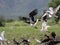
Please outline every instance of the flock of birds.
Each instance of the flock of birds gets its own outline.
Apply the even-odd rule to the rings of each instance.
[[[55,32],[52,32],[51,34],[54,39],[49,39],[51,38],[47,35],[45,35],[47,38],[41,41],[35,38],[33,39],[38,43],[36,44],[43,45],[55,45],[59,43],[60,43],[60,37],[56,36]],[[23,45],[29,45],[33,42],[31,40],[23,38],[21,38],[22,40],[20,42],[18,41],[14,38],[13,41],[15,45],[21,45],[23,42]],[[7,45],[3,43],[7,43],[7,39],[4,37],[5,33],[5,31],[2,31],[0,35],[0,39],[1,43],[0,41],[1,45]],[[55,34],[56,37],[54,37]],[[10,44],[9,41],[8,43]]]
[[[60,37],[57,37],[54,31],[53,33],[52,31],[51,36],[45,35],[47,38],[41,41],[35,38],[34,39],[35,41],[41,45],[55,45],[59,43],[60,43]],[[14,44],[19,45],[23,43],[25,45],[31,45],[29,44],[33,42],[32,41],[28,39],[22,38],[22,40],[20,42],[18,41],[14,38],[13,40]],[[4,43],[8,42],[6,43],[11,43],[6,41],[8,40],[3,36],[5,35],[5,31],[2,31],[0,35],[0,44],[3,45],[7,45]],[[34,17],[37,13],[37,9],[34,10],[34,11],[29,14],[29,18],[30,16],[31,20],[34,21],[34,23],[32,22],[32,23],[31,27],[32,25],[35,26],[37,24],[38,20],[36,22],[34,20]],[[54,14],[58,11],[60,7],[60,5],[59,5],[54,12],[56,12]],[[49,12],[48,10],[47,12]],[[45,16],[44,14],[43,16]],[[52,15],[54,16],[56,15]],[[50,15],[50,17],[51,17],[51,16]],[[56,37],[55,38],[55,36],[56,36]],[[51,37],[52,37],[52,38],[51,39]]]

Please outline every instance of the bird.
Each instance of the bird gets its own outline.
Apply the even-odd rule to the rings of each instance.
[[[5,36],[5,31],[2,31],[0,35],[0,40],[2,41],[6,41],[8,39],[5,39],[4,34]]]
[[[21,44],[14,38],[13,40],[14,44],[19,45]]]

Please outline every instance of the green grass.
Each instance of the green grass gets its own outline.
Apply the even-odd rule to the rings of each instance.
[[[21,37],[24,37],[31,40],[32,41],[31,45],[37,45],[35,40],[33,39],[34,37],[40,40],[42,40],[44,38],[44,34],[50,34],[47,32],[42,33],[44,32],[40,32],[41,27],[41,23],[40,21],[37,25],[38,28],[36,29],[32,27],[28,24],[23,22],[24,21],[16,21],[14,22],[6,23],[5,27],[0,27],[0,32],[5,31],[6,33],[5,34],[5,38],[6,36],[7,40],[11,42],[9,45],[14,45],[12,39],[15,38],[19,41],[21,40]],[[52,24],[49,26],[52,26],[48,28],[49,32],[53,32],[52,31],[56,32],[57,35],[60,36],[60,24],[54,24],[54,25],[48,21],[48,24]]]

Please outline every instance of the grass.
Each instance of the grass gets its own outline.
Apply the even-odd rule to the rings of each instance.
[[[36,29],[32,27],[28,24],[23,22],[24,21],[16,21],[14,22],[6,23],[5,27],[0,27],[0,32],[5,31],[6,33],[5,34],[5,38],[7,38],[7,40],[11,42],[9,45],[14,45],[12,39],[15,38],[19,41],[21,40],[21,37],[24,37],[31,40],[32,41],[31,45],[37,45],[34,39],[33,40],[34,37],[40,40],[42,40],[44,38],[44,34],[50,34],[47,32],[43,32],[45,33],[40,32],[41,27],[41,23],[40,21],[37,25],[38,28]],[[60,24],[54,24],[54,25],[48,21],[48,24],[52,24],[49,26],[52,26],[48,28],[49,32],[53,32],[52,31],[56,32],[57,35],[60,36]]]

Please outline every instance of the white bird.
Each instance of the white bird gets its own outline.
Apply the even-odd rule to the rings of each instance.
[[[2,41],[6,41],[5,36],[4,38],[5,31],[2,31],[0,35],[0,40]]]
[[[54,10],[53,7],[49,7],[49,10],[47,10],[48,14],[49,12],[51,16],[50,17],[52,16],[57,17],[59,17],[55,15],[60,8],[60,5],[58,5]]]
[[[49,11],[46,12],[49,12],[52,16],[54,13],[53,7],[49,7]]]

